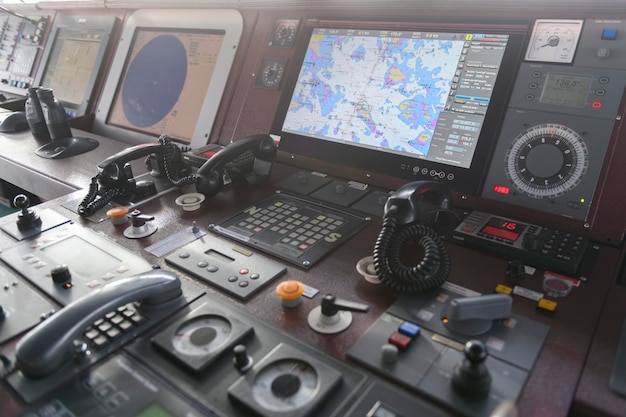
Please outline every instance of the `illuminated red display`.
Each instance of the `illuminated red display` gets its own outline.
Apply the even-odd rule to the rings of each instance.
[[[509,194],[510,190],[510,188],[505,186],[497,185],[496,184],[493,188],[493,191],[500,194]]]
[[[481,231],[483,233],[488,235],[513,241],[517,240],[522,232],[525,228],[525,225],[514,222],[508,220],[492,217],[488,223]]]

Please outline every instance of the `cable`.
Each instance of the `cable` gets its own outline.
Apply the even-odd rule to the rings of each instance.
[[[446,247],[437,232],[429,226],[421,223],[406,225],[399,225],[398,221],[394,215],[397,210],[393,208],[384,216],[381,230],[374,247],[373,260],[376,272],[380,280],[391,289],[406,294],[421,294],[439,287],[447,280],[451,267],[450,258]],[[402,250],[405,244],[410,240],[422,248],[424,255],[422,260],[416,266],[406,266],[401,259]]]
[[[172,173],[172,162],[174,155],[174,151],[175,145],[171,144],[170,139],[165,135],[161,135],[158,140],[161,144],[163,148],[163,154],[162,159],[166,176],[169,181],[176,187],[182,187],[189,184],[194,184],[199,181],[199,176],[192,175],[186,176],[182,178],[175,177]]]

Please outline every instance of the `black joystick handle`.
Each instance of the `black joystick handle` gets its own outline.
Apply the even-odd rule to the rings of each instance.
[[[239,371],[243,373],[247,371],[251,368],[253,363],[253,359],[248,355],[246,346],[241,344],[234,346],[233,351],[234,356],[233,358],[233,362],[235,366]]]
[[[452,387],[460,394],[469,397],[480,397],[486,395],[490,389],[491,381],[491,376],[484,362],[488,355],[486,347],[480,340],[470,340],[465,344],[464,351],[464,358],[455,368],[452,377]]]
[[[30,200],[25,194],[19,194],[14,198],[13,203],[17,208],[21,209],[21,211],[17,216],[17,226],[19,230],[28,230],[37,228],[41,226],[42,222],[40,216],[36,212],[36,211],[30,208]]]
[[[336,315],[339,311],[343,311],[358,312],[365,313],[369,311],[369,306],[364,304],[353,302],[347,300],[339,299],[335,296],[331,294],[326,294],[323,298],[321,304],[321,315],[328,317]]]

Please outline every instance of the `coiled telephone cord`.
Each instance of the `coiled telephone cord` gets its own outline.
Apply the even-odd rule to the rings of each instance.
[[[127,192],[125,189],[116,188],[110,189],[103,194],[100,198],[96,200],[99,188],[98,185],[98,176],[92,178],[89,186],[88,193],[78,206],[77,210],[79,215],[83,217],[87,217],[91,215],[101,208],[105,206],[112,200],[117,197],[125,196]]]
[[[381,231],[374,246],[373,259],[376,272],[380,280],[392,290],[405,294],[421,294],[439,287],[447,280],[451,267],[449,254],[442,240],[434,229],[424,224],[399,225],[392,212],[384,217]],[[424,253],[423,259],[416,266],[406,266],[401,259],[402,250],[405,244],[411,240],[421,247]]]
[[[167,179],[176,187],[181,187],[198,182],[199,177],[194,175],[189,175],[182,178],[178,178],[177,176],[173,175],[172,161],[174,157],[174,149],[175,145],[171,144],[169,137],[165,135],[161,135],[158,140],[162,146],[163,150],[163,154],[162,158],[164,168]]]

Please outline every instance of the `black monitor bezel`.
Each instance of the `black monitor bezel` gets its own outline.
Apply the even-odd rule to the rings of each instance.
[[[315,165],[315,161],[319,161],[319,166],[328,174],[341,176],[354,171],[363,172],[362,176],[353,179],[361,181],[377,177],[397,179],[401,182],[421,180],[439,180],[450,190],[465,194],[479,195],[483,185],[510,95],[519,63],[522,57],[528,25],[524,23],[507,24],[443,22],[396,22],[334,21],[330,20],[322,21],[308,20],[304,26],[285,80],[276,114],[270,132],[280,140],[279,152],[284,158],[297,164],[299,159],[306,160],[306,165]],[[308,137],[283,131],[282,127],[312,32],[316,28],[366,29],[415,31],[502,34],[509,35],[509,41],[507,45],[480,136],[470,167],[464,168],[433,162],[404,155],[373,150],[347,144]],[[418,160],[420,169],[417,173],[410,168]]]

